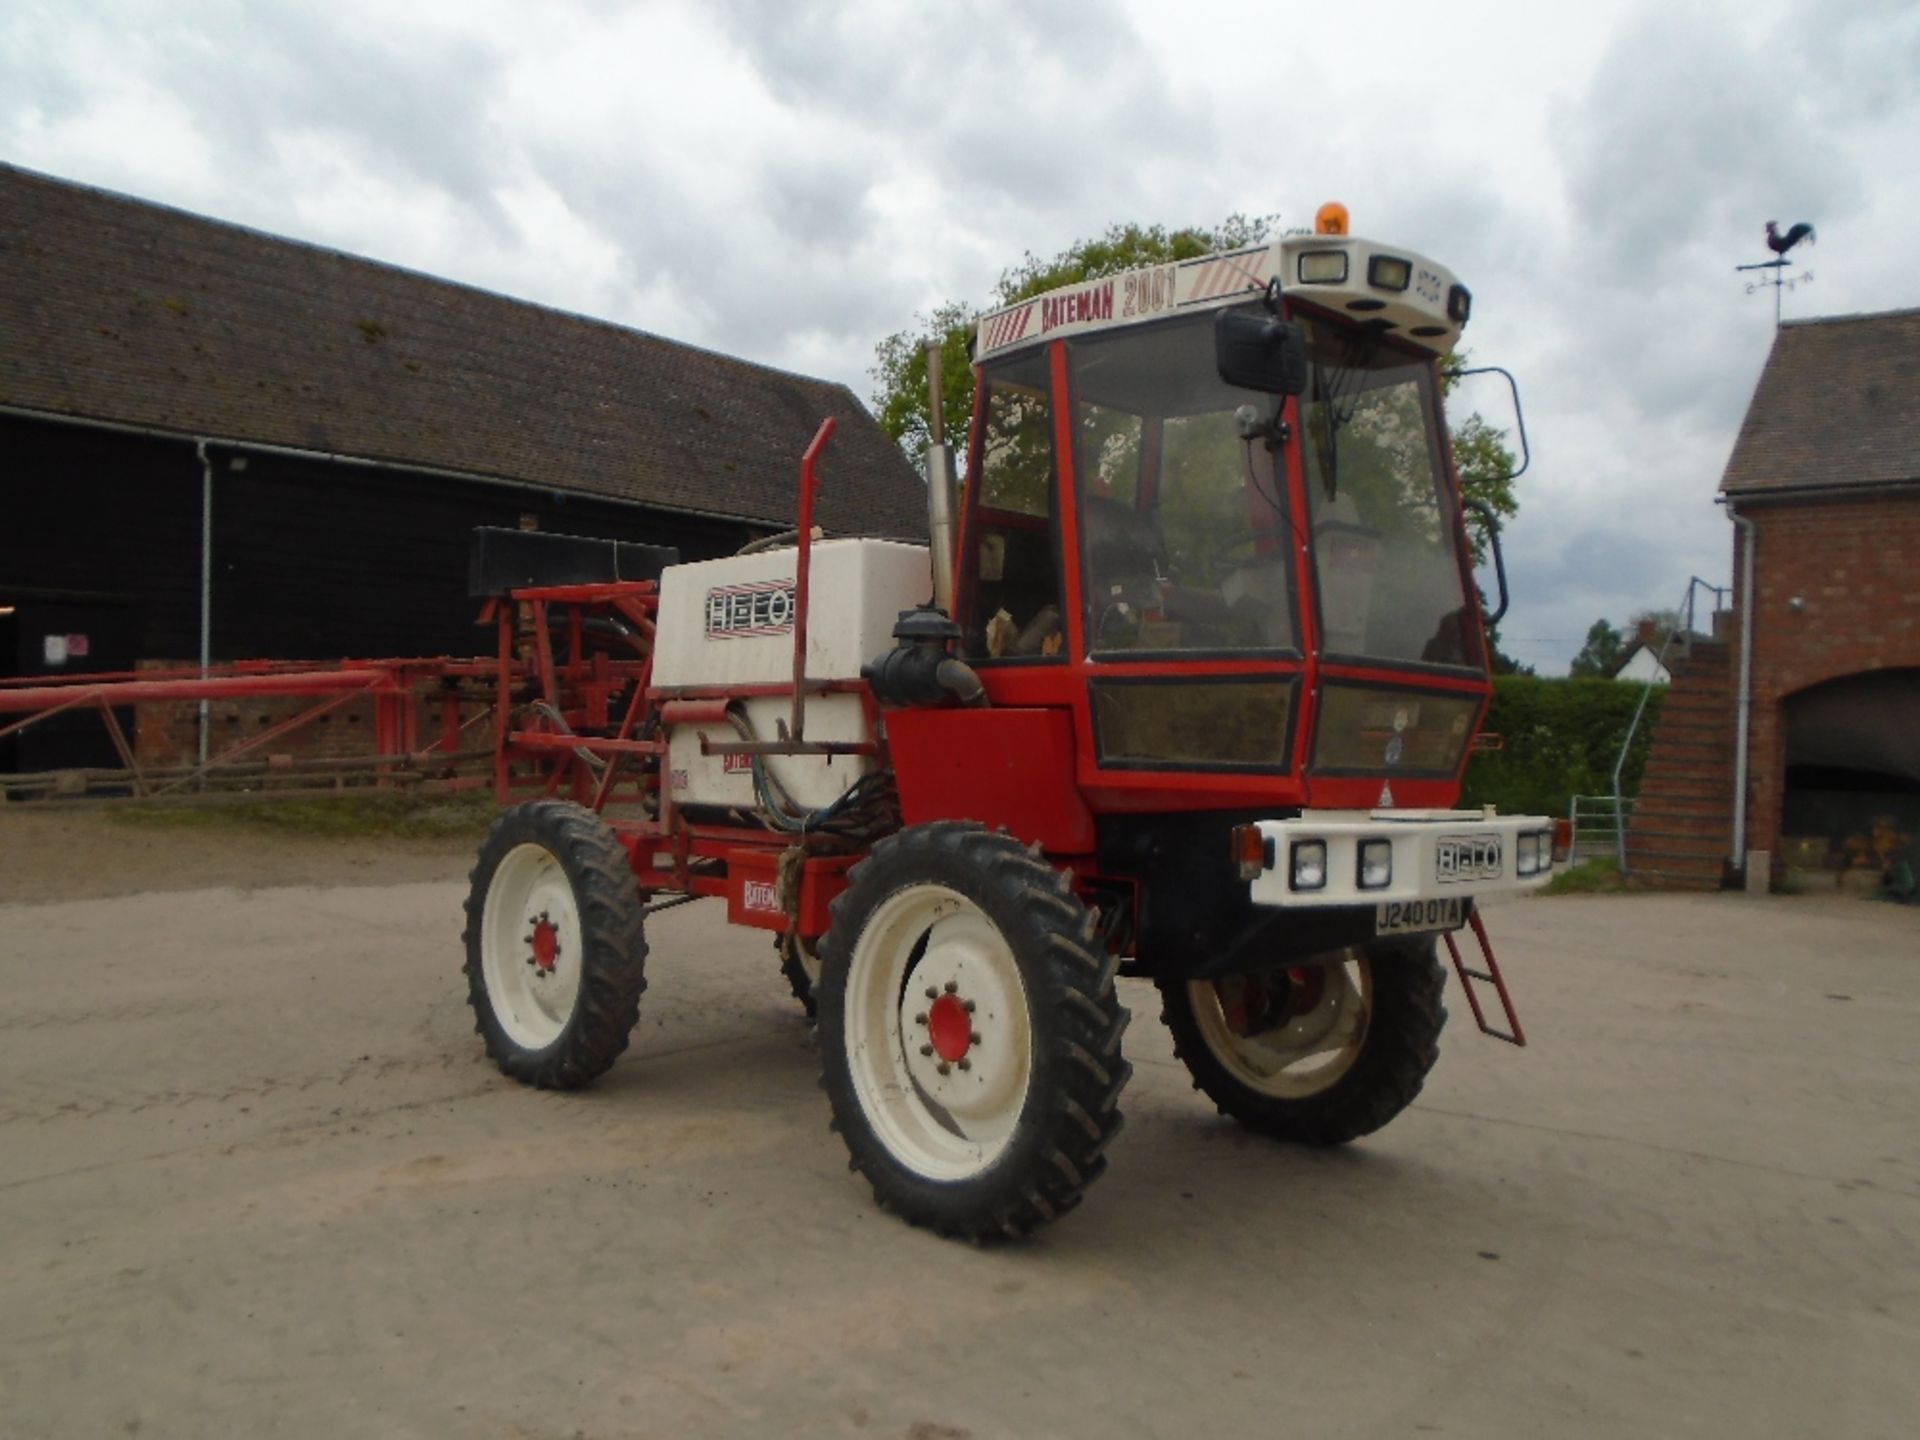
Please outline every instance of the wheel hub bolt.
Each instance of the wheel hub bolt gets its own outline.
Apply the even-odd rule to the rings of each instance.
[[[928,1024],[928,1015],[924,1012],[920,1012],[915,1015],[915,1023],[923,1027]]]
[[[930,1057],[933,1052],[931,1044],[924,1044],[919,1047],[919,1053],[924,1057]]]
[[[968,1071],[971,1067],[970,1060],[964,1057],[957,1062],[958,1068],[962,1071]]]
[[[937,1064],[937,1073],[944,1076],[950,1073],[951,1067],[949,1063],[943,1060]]]
[[[969,999],[962,1002],[962,1006],[965,1012],[969,1014],[974,1013],[976,1006],[974,1001]]]
[[[949,980],[944,984],[944,991],[948,994],[955,994],[958,988],[957,981]]]

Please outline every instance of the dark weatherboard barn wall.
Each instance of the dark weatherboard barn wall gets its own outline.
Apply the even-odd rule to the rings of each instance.
[[[766,527],[614,503],[575,494],[253,451],[214,443],[207,448],[213,471],[213,565],[211,651],[213,660],[479,653],[491,642],[474,624],[478,606],[467,594],[468,547],[474,526],[517,527],[530,515],[541,530],[676,546],[688,560],[730,553]],[[202,467],[193,442],[0,416],[0,461],[5,473],[6,515],[0,530],[0,606],[14,605],[22,648],[41,645],[33,617],[59,600],[131,607],[134,660],[193,660],[199,655]],[[101,668],[100,656],[70,665],[73,672]]]

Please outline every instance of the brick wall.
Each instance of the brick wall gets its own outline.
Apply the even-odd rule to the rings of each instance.
[[[1858,672],[1897,666],[1920,666],[1920,492],[1877,497],[1805,500],[1744,505],[1740,512],[1755,523],[1756,539],[1748,848],[1779,852],[1778,836],[1785,767],[1782,699],[1799,690]],[[1734,527],[1734,573],[1737,584],[1743,556],[1741,530]]]

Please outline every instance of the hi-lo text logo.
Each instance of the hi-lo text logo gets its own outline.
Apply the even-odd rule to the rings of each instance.
[[[1502,873],[1502,847],[1499,837],[1448,836],[1439,838],[1436,845],[1436,879],[1438,883],[1461,882],[1479,879],[1499,879]]]
[[[793,629],[795,606],[795,583],[789,579],[712,588],[706,593],[706,634],[708,638],[737,638],[790,633]]]

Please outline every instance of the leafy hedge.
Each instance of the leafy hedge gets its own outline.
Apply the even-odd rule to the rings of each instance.
[[[1502,749],[1475,754],[1465,773],[1461,801],[1464,806],[1497,805],[1502,812],[1566,816],[1572,796],[1611,794],[1613,765],[1644,690],[1640,684],[1604,679],[1498,676],[1484,729],[1501,737]],[[1623,793],[1636,794],[1667,687],[1656,686],[1648,700],[1622,778]]]

